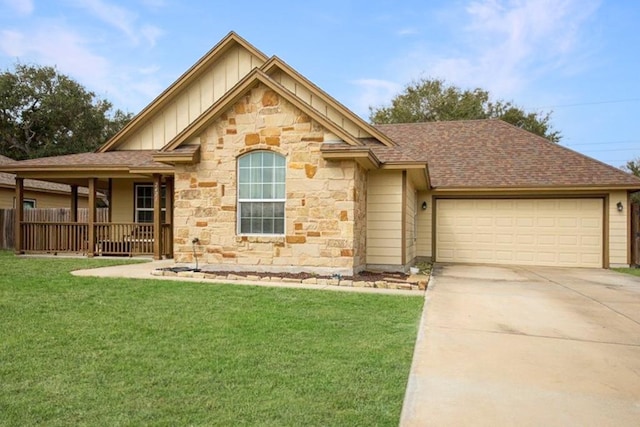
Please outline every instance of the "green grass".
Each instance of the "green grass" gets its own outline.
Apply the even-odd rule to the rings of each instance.
[[[0,254],[0,425],[172,425],[300,425],[397,426],[423,301],[416,297],[188,283],[153,280],[101,279],[70,276],[69,271],[118,263],[104,260],[15,258],[11,253]]]
[[[640,268],[613,268],[613,270],[618,272],[632,275],[636,276],[640,276]]]

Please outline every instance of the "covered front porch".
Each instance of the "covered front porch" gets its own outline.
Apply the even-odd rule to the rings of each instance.
[[[15,205],[15,250],[17,254],[60,253],[82,254],[89,257],[100,256],[133,256],[148,255],[157,260],[173,257],[173,210],[174,178],[172,165],[154,161],[152,151],[136,151],[134,152],[88,153],[22,161],[6,167],[16,174]],[[71,185],[71,193],[69,203],[70,213],[69,222],[24,220],[24,179],[35,179]],[[80,222],[78,213],[78,187],[88,187],[88,212]],[[106,196],[107,209],[97,209],[100,192]]]

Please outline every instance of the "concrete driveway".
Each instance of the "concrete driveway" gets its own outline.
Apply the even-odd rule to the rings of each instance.
[[[401,426],[504,426],[509,425],[528,426],[640,426],[640,278],[605,270],[463,265],[437,265],[430,283],[401,418]]]

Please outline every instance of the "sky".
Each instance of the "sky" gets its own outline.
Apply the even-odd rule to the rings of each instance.
[[[295,1],[101,0],[0,0],[0,70],[11,70],[16,63],[53,66],[124,111],[138,113],[230,31],[236,32],[268,56],[276,55],[367,121],[370,106],[384,106],[411,81],[423,78],[438,78],[463,89],[481,88],[489,91],[494,100],[510,101],[530,112],[552,112],[552,127],[563,135],[560,144],[617,167],[640,156],[640,2],[633,0],[483,0]]]

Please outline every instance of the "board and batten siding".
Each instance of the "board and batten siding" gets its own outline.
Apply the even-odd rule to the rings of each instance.
[[[315,95],[304,86],[299,84],[292,78],[284,72],[278,71],[271,77],[276,81],[296,95],[296,96],[339,127],[355,138],[367,138],[372,136],[362,129],[361,125],[346,117],[336,109],[327,103],[321,98]]]
[[[127,223],[134,222],[134,187],[135,183],[142,182],[142,180],[114,179],[112,182],[112,198],[111,196],[112,221],[116,223]]]
[[[405,233],[406,237],[405,242],[405,257],[404,264],[411,263],[417,255],[416,247],[418,231],[416,225],[417,218],[416,215],[418,209],[417,204],[417,196],[416,187],[412,180],[407,177],[405,205]]]
[[[149,120],[144,127],[130,137],[118,147],[122,150],[160,149],[172,140],[176,135],[187,127],[253,69],[262,65],[263,61],[240,46],[235,46],[228,51],[196,80],[182,90],[175,100],[166,106]]]
[[[402,171],[370,171],[368,177],[367,210],[367,244],[366,257],[368,265],[402,265],[402,206],[404,202],[402,196],[402,182],[403,176]]]
[[[432,224],[432,208],[433,210],[432,195],[430,192],[418,192],[418,205],[420,205],[417,217],[417,231],[416,252],[416,256],[420,257],[431,258],[432,256],[432,235],[433,231]],[[427,210],[422,210],[421,206],[423,202],[427,202]]]
[[[629,225],[628,218],[630,210],[628,203],[627,193],[623,191],[609,193],[608,215],[609,217],[609,263],[611,267],[629,266],[628,251],[630,250],[629,237]],[[618,202],[622,202],[623,206],[623,211],[619,212],[616,206]]]

